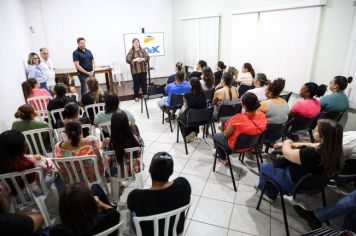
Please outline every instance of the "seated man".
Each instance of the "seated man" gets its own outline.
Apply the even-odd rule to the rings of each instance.
[[[189,82],[184,80],[185,76],[185,73],[183,72],[177,72],[175,76],[175,80],[174,82],[167,85],[165,89],[165,90],[168,95],[169,96],[164,97],[160,100],[157,102],[158,106],[168,114],[169,114],[169,110],[163,108],[165,107],[169,107],[170,105],[171,94],[181,95],[185,95],[184,94],[189,92],[190,91],[190,87]],[[174,116],[171,117],[174,118]]]
[[[322,223],[334,218],[344,215],[346,215],[343,226],[343,230],[348,230],[352,231],[356,234],[356,189],[350,193],[342,198],[334,204],[326,207],[317,209],[313,211],[306,210],[302,207],[298,205],[295,205],[294,208],[298,215],[307,221],[308,225],[313,229],[321,228]]]
[[[152,181],[152,187],[149,189],[145,189],[141,190],[137,189],[133,190],[129,195],[127,201],[127,205],[133,216],[148,216],[168,212],[177,209],[190,203],[191,188],[189,183],[184,177],[179,177],[172,181],[169,181],[169,178],[173,172],[173,159],[171,155],[166,152],[158,152],[153,156],[149,170]],[[143,235],[153,235],[153,222],[145,222],[141,224]],[[181,214],[177,227],[177,234],[182,233],[184,228],[184,223],[185,217]],[[160,223],[160,231],[159,235],[163,235],[163,226],[165,225]],[[172,235],[171,231],[168,235]]]
[[[31,212],[20,214],[9,213],[10,207],[9,202],[6,197],[4,191],[0,185],[0,223],[1,235],[13,236],[24,235],[37,235],[40,231],[42,225],[44,221],[42,215],[34,213]]]

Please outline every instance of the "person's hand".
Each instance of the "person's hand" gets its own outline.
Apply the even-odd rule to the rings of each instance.
[[[273,145],[273,148],[276,149],[281,149],[283,144],[284,143],[277,143]]]
[[[288,144],[288,142],[291,146],[293,143],[294,142],[290,139],[288,139],[284,141],[283,144]]]
[[[36,155],[33,155],[33,159],[37,161],[40,161],[42,158],[42,156],[38,154],[34,154]]]
[[[110,142],[110,138],[105,138],[103,141],[103,148],[105,148],[109,146]]]
[[[136,58],[131,61],[135,62],[139,62],[139,59],[141,58]]]

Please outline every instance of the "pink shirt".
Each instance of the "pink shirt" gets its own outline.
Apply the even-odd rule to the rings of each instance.
[[[51,96],[47,90],[45,89],[33,89],[31,94],[30,94],[28,98],[38,97],[43,96]],[[45,110],[47,109],[47,105],[49,101],[49,99],[46,99],[46,103],[44,104],[43,102],[40,106],[40,104],[36,104],[35,102],[31,101],[30,104],[34,107],[35,111],[41,110]],[[41,108],[45,108],[46,109],[41,109]]]
[[[313,118],[319,115],[321,108],[320,103],[317,99],[313,98],[314,99],[307,99],[296,102],[294,106],[292,107],[291,112],[299,116],[301,116],[309,118]]]

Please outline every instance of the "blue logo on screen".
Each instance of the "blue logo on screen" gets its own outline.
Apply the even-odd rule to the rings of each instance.
[[[149,48],[150,47],[145,47],[144,50],[149,54],[160,53],[159,48],[159,44],[158,46],[154,46]]]

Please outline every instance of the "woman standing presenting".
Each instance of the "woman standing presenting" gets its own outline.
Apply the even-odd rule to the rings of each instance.
[[[135,37],[132,42],[132,47],[128,53],[126,57],[126,62],[131,65],[130,66],[133,80],[134,88],[134,93],[135,101],[138,102],[139,100],[139,92],[141,86],[142,92],[145,96],[147,92],[147,68],[146,64],[149,60],[149,56],[143,48],[141,48],[139,40]]]

